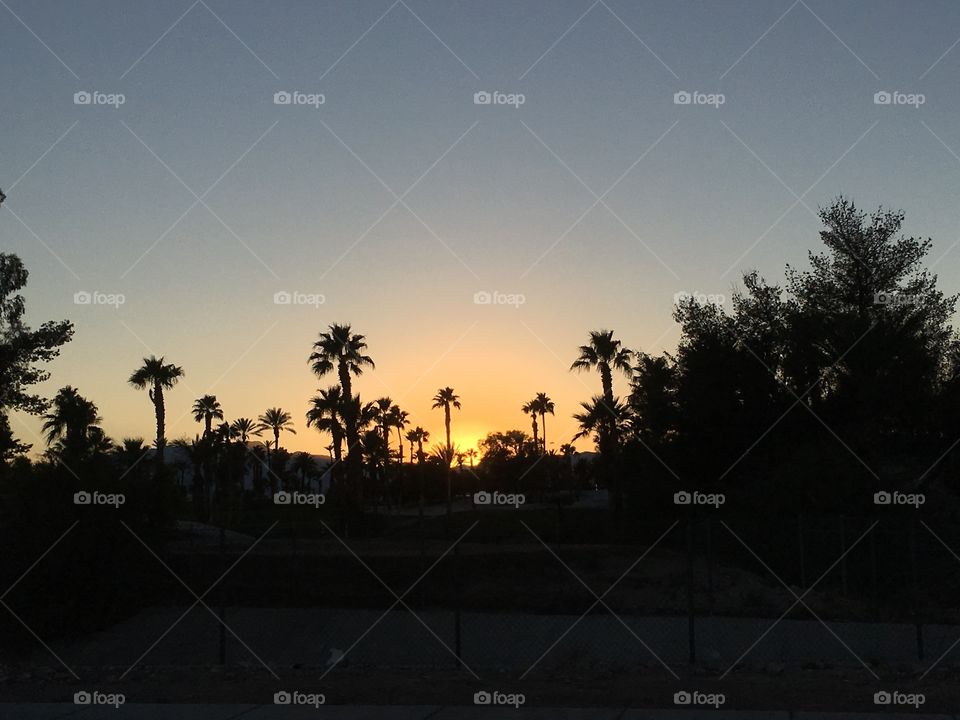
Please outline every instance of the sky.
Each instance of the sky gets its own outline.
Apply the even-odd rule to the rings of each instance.
[[[819,245],[817,210],[842,192],[868,211],[882,204],[906,212],[905,233],[933,239],[930,261],[947,291],[960,290],[960,123],[960,3],[934,0],[708,2],[365,0],[361,2],[69,2],[2,0],[0,6],[0,185],[9,197],[0,212],[0,251],[17,253],[31,271],[26,296],[30,324],[68,317],[77,327],[41,392],[72,384],[98,405],[108,435],[153,437],[153,414],[147,395],[126,382],[145,355],[158,354],[185,368],[186,378],[167,397],[168,439],[197,434],[189,407],[200,394],[217,394],[229,420],[279,406],[293,414],[297,435],[283,438],[286,448],[322,453],[329,440],[304,426],[309,397],[336,379],[312,377],[306,360],[318,333],[332,322],[346,322],[365,335],[376,366],[354,384],[364,401],[388,395],[440,441],[444,418],[429,402],[439,386],[453,386],[464,404],[453,416],[454,442],[468,448],[489,431],[530,427],[519,406],[542,390],[557,403],[546,432],[553,449],[572,438],[579,402],[599,392],[599,378],[567,371],[590,329],[611,328],[627,347],[651,353],[674,350],[680,334],[670,315],[677,292],[713,295],[728,305],[741,273],[755,269],[775,283]],[[16,415],[13,430],[39,450],[39,419]]]

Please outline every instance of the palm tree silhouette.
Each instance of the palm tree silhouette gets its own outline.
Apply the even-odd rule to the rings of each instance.
[[[555,412],[555,404],[545,392],[538,392],[534,400],[541,417],[541,424],[543,451],[545,455],[547,452],[547,440],[545,415],[548,413],[554,416]]]
[[[425,457],[423,450],[423,444],[429,440],[429,432],[418,426],[417,427],[407,432],[406,435],[407,440],[411,443],[411,461],[413,454],[413,444],[416,443],[417,447],[417,456],[418,462],[422,463]]]
[[[319,391],[319,395],[314,396],[311,400],[311,406],[306,415],[307,427],[314,427],[320,432],[330,433],[332,441],[331,450],[334,462],[330,470],[340,477],[342,468],[342,449],[345,436],[344,415],[342,388],[338,385],[334,385],[324,390]]]
[[[630,419],[630,408],[618,398],[614,397],[612,402],[608,402],[603,396],[596,395],[588,402],[581,402],[582,412],[574,414],[573,418],[579,422],[579,430],[573,438],[574,441],[592,434],[596,435],[598,447],[605,435],[615,444],[628,428]]]
[[[429,432],[425,430],[422,427],[418,426],[407,432],[406,436],[411,445],[411,462],[412,460],[414,442],[417,446],[418,470],[418,482],[419,486],[418,503],[418,513],[421,542],[421,553],[423,549],[424,495],[424,475],[423,464],[425,457],[423,450],[423,444],[429,440]]]
[[[408,425],[409,413],[400,409],[398,405],[393,405],[390,410],[388,422],[389,426],[397,429],[398,439],[398,456],[400,465],[402,466],[404,457],[402,439],[403,441],[403,429]],[[411,463],[412,461],[412,447],[411,445]]]
[[[287,412],[279,408],[270,408],[258,417],[258,421],[262,430],[268,430],[272,431],[274,438],[274,451],[279,450],[279,440],[280,432],[284,430],[292,434],[297,434],[292,425],[292,416]]]
[[[445,451],[442,456],[445,460],[447,492],[447,514],[448,520],[452,514],[451,474],[450,469],[453,458],[453,447],[451,441],[451,406],[461,409],[459,398],[452,387],[447,386],[438,390],[433,399],[432,409],[443,408],[445,417],[446,441]]]
[[[353,402],[352,383],[352,375],[360,376],[366,367],[375,368],[372,358],[364,354],[367,346],[363,335],[353,333],[350,325],[331,324],[326,332],[320,333],[319,338],[313,345],[313,351],[308,359],[312,370],[319,379],[332,372],[336,372],[339,377],[345,411],[345,431],[348,448],[347,467],[349,480],[356,493],[358,508],[362,510],[362,482],[363,464],[358,423],[358,406]]]
[[[306,452],[301,451],[293,454],[291,460],[291,469],[300,475],[300,488],[302,491],[307,489],[308,485],[308,480],[313,478],[317,472],[317,465],[312,455]]]
[[[433,398],[433,402],[432,409],[436,409],[443,408],[445,416],[446,444],[448,448],[451,446],[451,406],[457,409],[461,409],[459,398],[455,393],[454,389],[450,387],[440,388]]]
[[[473,468],[474,466],[474,459],[478,454],[477,450],[473,448],[468,448],[464,454],[469,458],[470,462],[470,467]]]
[[[263,430],[253,419],[242,417],[235,420],[230,426],[230,428],[235,437],[239,438],[240,442],[246,445],[250,436],[259,435]]]
[[[96,405],[80,395],[78,391],[70,385],[61,388],[51,402],[51,409],[44,417],[43,430],[46,434],[46,441],[49,446],[62,439],[62,452],[68,456],[77,457],[91,448],[94,432],[101,420]]]
[[[129,383],[136,389],[148,389],[148,395],[154,406],[156,423],[156,438],[157,460],[158,466],[162,466],[164,461],[165,435],[165,414],[164,391],[172,388],[184,374],[183,368],[175,365],[164,363],[164,357],[151,356],[143,359],[143,364],[129,377]]]
[[[224,414],[221,406],[215,395],[205,395],[195,401],[192,410],[194,421],[204,423],[204,437],[210,436],[212,431],[212,423],[213,419],[223,420]]]
[[[632,370],[631,362],[633,355],[632,351],[621,346],[621,341],[613,339],[613,330],[591,331],[589,343],[579,347],[580,356],[571,364],[571,370],[580,371],[598,370],[601,376],[603,399],[612,405],[613,398],[612,379],[612,371],[617,370],[630,377]]]
[[[392,401],[389,397],[382,397],[373,402],[373,408],[375,413],[375,417],[374,421],[379,430],[382,437],[387,458],[389,458],[389,449],[391,410],[394,405]]]
[[[539,439],[537,418],[539,413],[539,406],[535,397],[534,399],[527,402],[521,408],[524,413],[530,415],[532,420],[532,430],[535,446],[539,447]]]

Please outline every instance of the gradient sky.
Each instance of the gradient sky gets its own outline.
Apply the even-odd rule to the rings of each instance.
[[[933,261],[947,291],[960,289],[960,181],[960,4],[948,0],[707,2],[370,0],[362,2],[61,2],[0,1],[0,185],[10,197],[0,214],[0,249],[20,255],[32,274],[26,293],[30,323],[69,317],[77,327],[43,392],[71,383],[98,405],[110,436],[153,436],[148,397],[125,383],[144,354],[161,354],[186,369],[186,380],[168,396],[168,438],[197,433],[188,412],[194,397],[216,393],[230,419],[280,405],[294,414],[298,434],[283,441],[288,448],[322,452],[327,440],[303,425],[308,399],[318,386],[305,361],[318,331],[336,320],[366,334],[377,368],[356,383],[365,401],[388,394],[440,440],[443,417],[428,402],[438,387],[452,384],[464,401],[454,420],[455,440],[466,447],[491,429],[530,428],[518,407],[538,390],[554,397],[558,416],[548,419],[548,440],[569,441],[577,404],[599,390],[599,380],[566,371],[590,328],[611,327],[630,348],[654,352],[674,348],[679,335],[670,312],[677,291],[730,295],[741,271],[753,269],[778,282],[786,262],[801,266],[818,241],[815,210],[843,191],[868,210],[884,203],[907,212],[906,232],[934,239]],[[473,104],[477,90],[525,94],[521,108]],[[75,91],[123,93],[122,107],[74,105]],[[680,90],[725,94],[721,108],[673,104]],[[922,107],[874,105],[877,90],[924,94]],[[325,94],[322,107],[275,105],[275,91]],[[122,308],[73,304],[77,291],[124,294]],[[522,307],[476,305],[478,290],[523,294]],[[277,291],[323,294],[321,307],[274,304]],[[37,446],[38,420],[17,416],[14,431]]]

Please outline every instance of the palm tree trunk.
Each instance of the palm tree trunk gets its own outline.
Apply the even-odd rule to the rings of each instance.
[[[545,412],[541,412],[541,427],[543,450],[543,454],[547,454],[547,438],[546,429]]]
[[[162,386],[159,382],[155,382],[151,398],[154,402],[156,423],[156,437],[157,463],[160,468],[164,465],[165,445],[165,410]]]
[[[361,453],[359,433],[357,427],[358,418],[356,416],[352,395],[352,387],[349,369],[346,363],[342,359],[338,364],[338,374],[342,389],[342,394],[345,407],[345,417],[347,448],[347,474],[349,483],[353,486],[357,504],[357,509],[362,512],[363,506],[363,461]]]

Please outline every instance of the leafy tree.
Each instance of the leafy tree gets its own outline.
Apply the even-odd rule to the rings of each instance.
[[[73,325],[67,320],[45,322],[35,331],[24,323],[25,301],[19,293],[26,285],[29,274],[18,257],[12,254],[0,253],[0,465],[15,454],[25,452],[30,446],[16,442],[9,427],[8,414],[13,411],[21,411],[36,415],[46,412],[48,403],[43,397],[30,391],[31,387],[48,379],[50,374],[39,366],[49,362],[58,356],[61,347],[73,337]]]

